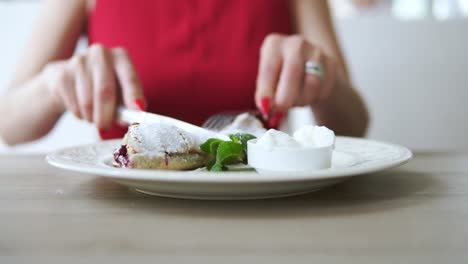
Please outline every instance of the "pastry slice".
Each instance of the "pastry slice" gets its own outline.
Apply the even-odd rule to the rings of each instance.
[[[182,170],[187,170],[199,168],[204,166],[209,162],[210,158],[199,149],[191,135],[184,131],[174,126],[155,123],[144,123],[140,124],[136,123],[129,127],[129,129],[123,140],[121,147],[114,151],[114,165],[120,167],[142,169]]]

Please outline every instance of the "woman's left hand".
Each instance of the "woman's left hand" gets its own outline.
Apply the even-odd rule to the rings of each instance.
[[[331,93],[336,81],[337,71],[336,61],[332,58],[324,53],[323,50],[309,42],[303,37],[299,35],[290,36],[275,34],[270,34],[265,39],[261,47],[259,68],[255,98],[256,104],[262,113],[269,126],[275,128],[279,125],[287,110],[294,106],[314,106],[324,101]],[[306,62],[311,62],[322,66],[322,74],[305,73],[305,66]]]

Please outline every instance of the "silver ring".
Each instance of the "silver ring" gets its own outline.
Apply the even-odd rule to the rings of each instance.
[[[318,63],[313,61],[307,61],[305,64],[305,73],[307,74],[316,75],[321,78],[324,76],[324,70],[321,64]]]

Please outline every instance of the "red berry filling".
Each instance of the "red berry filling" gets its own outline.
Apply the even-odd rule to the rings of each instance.
[[[130,163],[130,162],[127,150],[127,146],[125,145],[121,145],[121,147],[117,149],[113,152],[114,160],[122,167],[128,167]]]

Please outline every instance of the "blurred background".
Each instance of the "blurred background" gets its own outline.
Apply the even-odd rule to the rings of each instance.
[[[445,151],[450,150],[464,151],[468,149],[468,141],[465,136],[468,127],[466,106],[468,98],[468,54],[465,49],[468,48],[468,0],[329,0],[333,10],[337,32],[349,64],[355,84],[367,101],[372,115],[372,121],[368,135],[369,138],[384,140],[405,145],[415,150]],[[4,92],[7,83],[14,70],[15,64],[34,22],[40,6],[40,0],[0,0],[0,93]],[[13,148],[0,147],[0,152],[15,152],[19,153],[46,152],[60,147],[96,141],[97,135],[92,126],[66,115],[50,135],[37,142]],[[294,121],[307,119],[309,115],[301,109],[294,112]],[[79,50],[87,45],[84,38],[78,46]]]

